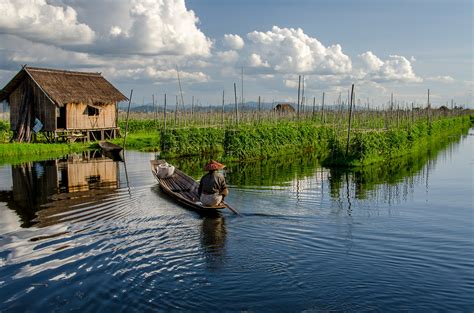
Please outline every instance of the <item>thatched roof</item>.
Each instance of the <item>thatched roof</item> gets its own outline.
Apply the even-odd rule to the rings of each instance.
[[[59,106],[69,103],[81,103],[98,104],[115,102],[128,100],[128,99],[99,73],[83,72],[79,72],[31,67],[24,66],[17,74],[0,92],[0,101],[7,99],[9,95],[13,92],[26,77],[30,77],[51,100]]]

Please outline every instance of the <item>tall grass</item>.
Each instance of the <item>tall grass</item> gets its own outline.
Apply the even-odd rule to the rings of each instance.
[[[89,145],[87,144],[76,143],[72,144],[56,144],[34,143],[0,143],[0,164],[15,163],[19,159],[38,159],[38,157],[45,158],[56,158],[69,153],[85,151]]]

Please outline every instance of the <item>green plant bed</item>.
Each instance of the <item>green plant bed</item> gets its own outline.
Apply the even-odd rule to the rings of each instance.
[[[203,155],[218,154],[228,161],[256,160],[289,154],[296,154],[309,150],[323,156],[323,164],[333,166],[344,166],[355,167],[389,160],[410,153],[410,151],[426,149],[425,141],[433,137],[439,137],[459,133],[471,125],[471,119],[469,115],[458,117],[440,118],[429,123],[425,119],[412,124],[406,123],[399,127],[388,130],[379,130],[355,129],[351,133],[348,151],[346,155],[347,133],[342,129],[338,129],[333,125],[322,126],[318,123],[307,121],[296,122],[292,121],[276,123],[262,123],[229,128],[215,127],[192,127],[168,129],[165,133],[158,134],[155,130],[135,132],[130,133],[127,140],[127,148],[145,151],[162,151],[163,156],[169,158]]]
[[[126,149],[137,150],[147,152],[153,152],[160,151],[161,141],[161,137],[159,132],[153,131],[138,131],[140,132],[135,132],[127,134],[126,143]],[[118,145],[123,146],[123,138],[118,138],[111,141]]]
[[[438,120],[431,123],[423,122],[417,123],[406,129],[396,129],[384,131],[372,131],[356,132],[352,133],[347,154],[346,153],[346,146],[347,142],[342,138],[336,138],[330,144],[331,155],[323,161],[323,165],[333,165],[355,167],[389,160],[416,151],[425,149],[430,141],[454,134],[460,134],[466,131],[470,126],[470,120],[468,116]]]
[[[57,158],[69,153],[85,151],[85,150],[89,149],[89,144],[74,143],[72,144],[56,144],[34,143],[0,143],[0,164],[15,163],[22,161],[30,161],[44,159]]]
[[[252,127],[241,127],[237,129],[226,131],[224,143],[226,154],[241,159],[258,158],[288,154],[307,149],[323,149],[327,148],[329,141],[334,135],[334,131],[330,128],[318,126],[311,123],[286,123],[279,125],[260,125]]]
[[[214,127],[200,128],[192,127],[187,128],[169,129],[161,135],[162,140],[161,142],[163,150],[167,156],[171,157],[184,156],[188,156],[224,152],[224,147],[225,129]]]

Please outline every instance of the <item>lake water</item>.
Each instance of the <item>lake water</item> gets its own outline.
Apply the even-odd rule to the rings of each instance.
[[[0,312],[96,312],[193,311],[308,312],[423,311],[472,312],[474,308],[474,248],[473,165],[474,131],[459,138],[452,138],[450,143],[438,143],[427,153],[354,172],[323,168],[312,155],[230,165],[226,176],[231,188],[228,201],[243,214],[240,218],[227,211],[216,217],[204,217],[176,205],[161,193],[150,171],[149,160],[156,156],[148,153],[128,152],[124,164],[91,153],[70,156],[64,159],[0,166]],[[205,160],[174,160],[180,168],[198,178]]]

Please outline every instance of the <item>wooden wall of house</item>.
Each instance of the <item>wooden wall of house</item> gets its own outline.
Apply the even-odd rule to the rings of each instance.
[[[94,105],[94,107],[100,107],[99,115],[95,116],[89,116],[87,112],[87,104],[83,103],[67,103],[66,106],[66,119],[67,117],[66,125],[67,129],[87,129],[110,128],[116,127],[116,103],[103,104],[99,105]]]
[[[18,122],[20,118],[20,108],[23,95],[29,87],[31,91],[31,96],[29,100],[34,109],[34,115],[42,122],[43,126],[42,131],[54,131],[56,128],[56,105],[52,103],[39,87],[28,77],[22,82],[19,85],[9,96],[10,112],[10,121],[12,130],[17,130]]]
[[[43,127],[42,131],[52,131],[56,130],[56,108],[57,108],[56,104],[52,102],[36,84],[32,83],[32,88],[34,97],[35,107],[35,116],[43,123]]]
[[[10,106],[10,120],[11,130],[15,131],[16,130],[17,130],[19,118],[19,113],[21,101],[21,89],[20,87],[16,89],[10,94],[8,102]]]

